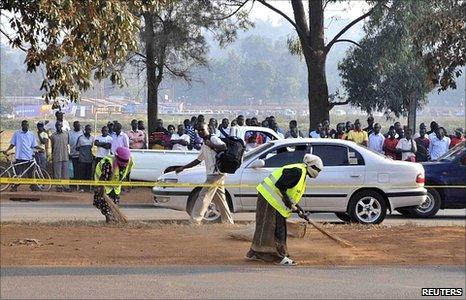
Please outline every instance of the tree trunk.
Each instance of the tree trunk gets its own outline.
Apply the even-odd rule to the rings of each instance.
[[[410,97],[409,101],[408,112],[408,128],[412,130],[413,134],[415,133],[416,129],[416,122],[417,104],[417,97],[414,92]]]
[[[328,101],[328,89],[325,70],[326,62],[326,55],[324,39],[324,5],[323,0],[317,0],[313,1],[309,1],[309,23],[310,31],[309,44],[310,50],[306,59],[308,70],[308,82],[309,118],[310,130],[315,130],[317,123],[322,123],[325,119],[329,119],[329,111],[331,108]]]
[[[153,16],[149,13],[144,13],[145,26],[144,39],[146,51],[145,55],[146,57],[146,69],[147,91],[147,105],[148,109],[147,111],[148,135],[155,131],[156,125],[156,121],[158,118],[158,86],[160,82],[157,82],[157,76],[156,74],[157,68],[155,60],[155,52],[154,41],[155,37],[153,20]]]

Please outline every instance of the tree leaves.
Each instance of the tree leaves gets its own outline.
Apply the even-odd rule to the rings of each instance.
[[[40,67],[45,77],[39,89],[45,90],[44,99],[54,99],[59,96],[66,96],[74,101],[78,99],[80,91],[88,89],[92,86],[91,76],[99,80],[110,76],[111,81],[120,85],[124,84],[121,73],[129,54],[137,49],[137,35],[139,28],[139,23],[136,16],[131,13],[128,4],[134,5],[133,1],[114,0],[74,1],[69,0],[59,1],[50,0],[24,1],[2,0],[1,5],[2,10],[8,11],[11,16],[9,23],[10,27],[14,32],[13,36],[9,36],[11,46],[24,49],[27,53],[26,58],[27,72],[36,72]]]
[[[347,56],[339,65],[340,74],[342,78],[342,83],[348,94],[348,100],[353,104],[370,113],[374,111],[384,112],[387,117],[393,115],[397,117],[407,114],[411,97],[416,97],[419,105],[424,105],[426,98],[426,94],[433,88],[429,80],[429,72],[417,45],[413,41],[418,32],[413,27],[420,17],[428,12],[430,8],[428,3],[418,0],[414,1],[393,1],[391,6],[382,14],[375,14],[366,25],[365,30],[366,34],[361,43],[362,48],[356,47],[351,49]]]
[[[386,10],[373,14],[365,27],[366,36],[361,43],[363,49],[353,48],[339,66],[342,82],[346,89],[351,103],[360,107],[369,113],[373,111],[383,111],[388,117],[392,114],[396,116],[406,115],[410,98],[415,96],[418,100],[418,105],[423,105],[425,101],[425,95],[437,85],[441,91],[450,88],[456,88],[456,78],[462,74],[459,67],[465,65],[466,16],[464,12],[466,8],[464,1],[448,0],[425,1],[419,0],[406,1],[395,0],[389,3]]]

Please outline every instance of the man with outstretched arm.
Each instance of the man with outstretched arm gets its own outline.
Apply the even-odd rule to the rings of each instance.
[[[303,163],[292,164],[281,167],[272,172],[262,183],[257,186],[258,196],[256,211],[256,227],[251,247],[245,258],[251,260],[259,260],[287,266],[297,265],[294,261],[289,258],[286,242],[287,234],[286,220],[294,212],[303,217],[304,211],[298,204],[302,197],[306,189],[306,177],[316,178],[323,168],[323,163],[319,157],[311,154],[306,154],[303,159]]]
[[[212,186],[202,188],[197,199],[196,199],[190,215],[192,224],[200,224],[211,202],[215,203],[220,212],[222,223],[234,224],[226,198],[224,185],[225,179],[225,174],[219,172],[216,166],[216,156],[218,152],[226,150],[226,144],[218,137],[210,134],[206,123],[201,123],[198,127],[198,135],[202,138],[204,143],[201,147],[200,153],[197,159],[186,165],[176,169],[176,173],[180,173],[185,169],[191,168],[205,161],[206,172],[207,176],[205,184],[211,184]]]

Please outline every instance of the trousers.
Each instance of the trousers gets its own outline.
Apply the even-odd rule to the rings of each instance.
[[[53,162],[53,174],[55,179],[69,179],[68,171],[69,165],[68,167],[69,162],[67,161],[62,161],[58,162]],[[69,186],[65,185],[67,186],[62,186],[66,188]]]
[[[222,223],[227,223],[234,224],[233,218],[227,202],[225,193],[225,189],[222,185],[221,187],[203,187],[200,192],[198,197],[194,205],[191,213],[191,217],[190,222],[196,224],[200,224],[210,204],[214,203],[219,211],[220,211]],[[205,183],[208,184],[216,184],[223,185],[225,180],[225,174],[208,174]]]
[[[78,164],[78,171],[79,175],[78,179],[83,180],[92,180],[93,168],[93,164],[92,162],[88,163],[89,162],[83,162],[79,161]],[[89,186],[81,186],[81,190],[82,189],[86,191],[89,191],[91,187]]]

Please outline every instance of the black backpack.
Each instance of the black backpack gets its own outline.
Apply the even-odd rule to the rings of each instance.
[[[230,136],[226,134],[223,130],[221,130],[225,138],[220,138],[226,145],[227,149],[221,152],[216,155],[216,166],[218,170],[222,173],[227,173],[234,174],[237,169],[239,168],[242,163],[243,159],[243,155],[245,151],[245,146],[243,140],[239,138]]]

